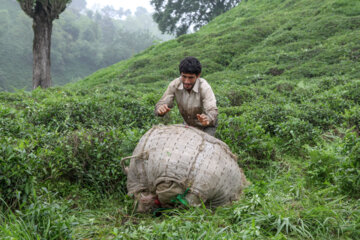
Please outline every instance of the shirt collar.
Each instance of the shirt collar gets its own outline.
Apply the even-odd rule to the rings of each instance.
[[[197,78],[197,79],[194,86],[193,85],[192,91],[196,92],[197,93],[199,92],[200,78]],[[182,90],[184,89],[182,81],[181,83],[178,87],[178,90]]]

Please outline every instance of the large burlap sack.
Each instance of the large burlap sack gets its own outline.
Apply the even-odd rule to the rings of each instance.
[[[184,193],[186,189],[190,189],[189,193],[186,198],[191,205],[197,205],[202,202],[207,206],[217,206],[226,204],[238,199],[244,187],[248,184],[242,170],[238,166],[236,157],[225,143],[195,128],[182,125],[172,125],[168,126],[156,126],[151,129],[141,138],[132,155],[129,168],[127,170],[127,187],[129,195],[134,195],[140,202],[140,204],[151,205],[157,197],[162,204],[169,203],[169,199],[179,194]],[[145,211],[149,208],[145,208],[138,211]]]

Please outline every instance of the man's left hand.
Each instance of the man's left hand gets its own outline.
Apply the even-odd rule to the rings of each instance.
[[[207,126],[211,123],[210,122],[207,115],[203,114],[197,114],[197,116],[196,114],[197,118],[203,126]]]

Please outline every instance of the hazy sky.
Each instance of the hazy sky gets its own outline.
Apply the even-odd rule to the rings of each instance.
[[[100,5],[100,7],[105,7],[103,6],[109,5],[113,6],[115,9],[119,9],[121,7],[125,9],[129,9],[133,12],[135,12],[136,8],[140,6],[146,8],[149,12],[153,12],[153,9],[150,3],[150,0],[86,0],[87,4],[87,8],[92,8],[96,5]]]

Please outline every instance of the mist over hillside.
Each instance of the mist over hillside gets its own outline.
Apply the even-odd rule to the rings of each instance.
[[[97,71],[81,80],[64,86],[30,91],[0,92],[0,239],[128,239],[360,239],[360,75],[359,71],[360,51],[360,0],[244,0],[235,8],[216,18],[197,32],[152,46],[128,59]],[[130,156],[142,136],[155,125],[183,123],[176,106],[163,118],[154,117],[154,106],[165,91],[170,81],[179,76],[178,64],[185,56],[196,56],[203,65],[202,77],[208,80],[216,96],[219,115],[216,138],[226,143],[238,158],[238,163],[251,183],[245,190],[240,200],[219,208],[190,208],[183,206],[173,210],[160,209],[163,215],[135,213],[136,202],[127,194],[126,177],[120,163],[122,158]]]
[[[128,58],[154,44],[171,38],[171,36],[161,34],[152,18],[151,14],[144,8],[140,7],[133,13],[125,9],[115,9],[109,6],[96,10],[85,9],[86,1],[82,0],[74,0],[54,23],[52,38],[51,63],[53,85],[57,86],[76,81],[90,74],[99,69]],[[1,0],[0,11],[0,43],[1,47],[0,52],[1,56],[0,63],[0,91],[13,91],[13,89],[29,89],[32,84],[32,51],[33,41],[32,20],[21,9],[18,2],[14,0]]]

